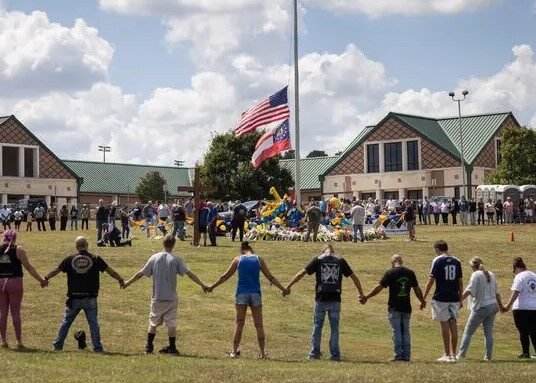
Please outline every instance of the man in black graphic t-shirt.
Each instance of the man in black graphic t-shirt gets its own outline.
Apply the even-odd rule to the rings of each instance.
[[[316,287],[314,315],[314,322],[311,351],[309,353],[309,359],[319,359],[321,355],[320,350],[322,330],[326,313],[327,313],[331,328],[330,347],[331,360],[336,361],[341,361],[339,345],[339,326],[342,284],[342,276],[350,277],[353,281],[359,293],[359,297],[362,298],[363,292],[359,279],[353,272],[347,262],[336,253],[331,245],[328,245],[323,254],[315,258],[302,270],[298,272],[286,287],[287,291],[307,274],[309,275],[316,274]]]
[[[118,281],[121,287],[124,285],[124,281],[102,258],[93,255],[88,252],[88,241],[83,237],[77,237],[76,242],[77,254],[69,256],[62,261],[59,266],[44,277],[47,281],[61,272],[67,273],[68,298],[66,311],[59,330],[58,335],[54,343],[54,350],[59,351],[63,349],[64,342],[68,334],[70,327],[81,310],[84,310],[90,330],[93,346],[95,352],[104,352],[100,339],[100,331],[97,316],[97,298],[100,286],[99,273],[105,271],[111,276]]]
[[[247,216],[247,209],[240,201],[236,201],[235,207],[233,208],[233,212],[231,222],[232,227],[231,236],[232,241],[234,242],[236,235],[238,229],[240,242],[242,242],[244,233],[244,227]]]
[[[410,361],[411,354],[410,320],[412,311],[411,302],[411,289],[413,288],[416,296],[421,302],[420,306],[421,310],[425,307],[426,303],[413,271],[403,266],[403,262],[402,257],[398,254],[394,254],[391,259],[392,268],[386,272],[380,282],[370,293],[365,295],[360,301],[363,305],[372,297],[376,295],[385,288],[389,288],[388,315],[393,334],[394,350],[394,357],[391,361]]]

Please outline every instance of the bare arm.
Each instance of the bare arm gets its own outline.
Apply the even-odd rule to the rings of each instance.
[[[429,293],[435,281],[435,278],[431,276],[430,276],[428,280],[426,285],[423,299],[426,300]]]
[[[472,295],[470,291],[469,290],[465,290],[467,291],[464,291],[461,297],[461,301],[464,301],[468,296]]]
[[[301,269],[286,286],[287,290],[291,290],[289,289],[295,284],[299,282],[307,273],[305,269]]]
[[[360,297],[361,299],[364,295],[363,289],[362,288],[361,283],[359,279],[355,273],[351,273],[350,277],[353,281],[358,291]]]
[[[263,274],[270,282],[270,283],[275,285],[284,293],[285,293],[289,290],[283,286],[281,284],[271,273],[268,268],[265,262],[262,258],[259,257],[261,268],[261,270]]]
[[[510,310],[513,304],[517,299],[520,293],[521,292],[515,291],[513,291],[509,300],[505,307],[505,310],[508,311]]]
[[[143,269],[142,269],[132,276],[129,280],[124,283],[124,288],[128,287],[129,286],[143,277],[144,275]]]
[[[108,266],[105,271],[113,278],[117,280],[118,281],[121,288],[124,288],[125,286],[124,280],[114,269],[109,266]]]
[[[463,282],[462,278],[459,278],[459,290],[460,308],[464,307],[463,306],[463,287]]]
[[[26,252],[21,247],[17,247],[17,255],[23,266],[41,285],[43,287],[47,286],[47,281],[42,277],[40,275],[34,268],[29,261]]]
[[[423,295],[423,293],[420,287],[418,286],[416,286],[413,288],[416,296],[419,300],[421,304],[420,303],[420,308],[421,310],[425,308],[426,306],[426,301]]]
[[[187,273],[188,277],[197,284],[202,287],[203,291],[205,292],[210,291],[209,287],[204,284],[193,272],[189,270]]]
[[[364,304],[371,298],[375,296],[381,292],[384,288],[381,284],[378,284],[367,294],[360,300],[362,304]]]
[[[209,287],[209,291],[214,289],[225,282],[237,271],[238,263],[238,257],[236,257],[232,262],[228,269],[227,270],[213,285]]]

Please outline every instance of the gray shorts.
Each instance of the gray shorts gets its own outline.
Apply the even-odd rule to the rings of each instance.
[[[261,295],[257,293],[247,293],[243,294],[238,294],[236,297],[236,303],[237,305],[258,306],[262,306],[262,302]]]
[[[433,300],[431,302],[432,315],[432,319],[436,321],[445,322],[451,320],[457,320],[460,306],[460,302],[441,302]]]

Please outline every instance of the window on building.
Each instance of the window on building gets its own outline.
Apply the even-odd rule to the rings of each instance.
[[[395,142],[393,143],[385,143],[384,146],[385,168],[385,172],[396,171],[402,171],[402,142]]]
[[[31,148],[25,148],[24,151],[24,173],[25,171],[24,177],[35,177],[34,170],[34,153],[35,149]]]
[[[501,151],[502,145],[502,144],[501,140],[497,139],[496,142],[496,162],[498,166],[501,163],[502,159]]]
[[[367,173],[377,173],[380,171],[379,156],[379,144],[370,144],[368,145],[367,146]]]
[[[408,167],[408,171],[417,170],[419,170],[419,164],[418,145],[418,141],[408,141],[407,144],[407,155]]]
[[[19,177],[19,147],[7,146],[2,146],[2,175],[6,177]]]

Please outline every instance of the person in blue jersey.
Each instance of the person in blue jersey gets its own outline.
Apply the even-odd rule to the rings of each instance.
[[[233,341],[233,348],[229,355],[230,358],[235,358],[240,355],[240,344],[248,306],[250,308],[257,333],[257,337],[260,350],[259,358],[266,359],[265,346],[265,335],[263,326],[262,305],[260,281],[260,274],[261,272],[269,281],[280,289],[284,295],[288,295],[288,290],[284,288],[281,284],[270,272],[264,260],[255,253],[247,241],[241,244],[241,254],[234,258],[229,268],[208,290],[211,291],[226,281],[238,271],[238,282],[236,292],[236,324]]]
[[[342,361],[339,346],[339,328],[341,305],[342,277],[350,277],[358,290],[360,302],[364,300],[364,293],[359,278],[354,273],[344,258],[337,253],[331,244],[328,244],[321,255],[314,257],[307,266],[296,274],[286,287],[289,294],[290,288],[305,276],[315,274],[316,280],[313,332],[311,342],[311,349],[307,357],[312,360],[320,359],[321,355],[320,351],[322,330],[326,314],[327,313],[331,329],[329,346],[331,355],[330,360],[335,361]]]
[[[436,360],[440,362],[457,362],[456,354],[458,338],[457,320],[459,310],[462,305],[463,284],[461,263],[457,258],[449,254],[447,242],[439,239],[434,246],[437,257],[432,262],[430,274],[425,290],[424,297],[425,301],[435,282],[436,288],[431,301],[432,319],[440,322],[444,347],[444,355]]]

